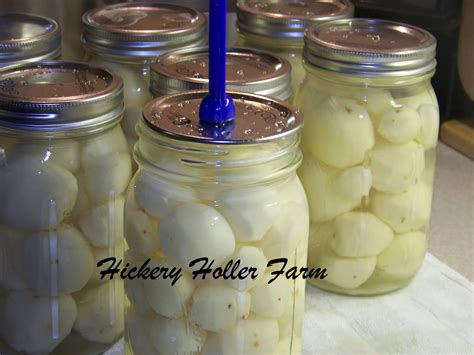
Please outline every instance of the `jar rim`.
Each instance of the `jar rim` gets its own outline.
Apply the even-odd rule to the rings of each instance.
[[[418,27],[388,20],[355,18],[331,21],[312,27],[306,32],[303,56],[307,62],[317,67],[340,73],[367,76],[409,76],[421,74],[432,71],[436,68],[436,39],[432,34]]]

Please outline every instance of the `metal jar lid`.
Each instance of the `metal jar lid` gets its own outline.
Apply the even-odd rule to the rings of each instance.
[[[117,57],[154,57],[172,49],[203,45],[207,42],[207,29],[205,16],[201,13],[189,8],[168,4],[161,4],[150,2],[136,2],[119,4],[97,8],[84,13],[82,20],[84,25],[84,30],[82,39],[85,47],[100,54]]]
[[[230,144],[235,145],[259,143],[273,141],[298,132],[303,126],[303,119],[301,113],[296,109],[281,101],[257,95],[239,92],[229,92],[235,101],[236,113],[234,125],[222,127],[223,132],[217,138],[210,129],[200,124],[199,115],[199,109],[202,99],[208,95],[208,91],[188,91],[155,99],[145,106],[143,115],[145,123],[154,130],[164,135],[178,140],[214,144]]]
[[[231,48],[226,52],[227,82],[227,90],[252,93],[276,98],[282,100],[287,100],[291,95],[291,66],[288,61],[273,54],[252,49],[242,48]],[[208,88],[209,79],[209,49],[201,47],[171,52],[159,58],[156,63],[151,66],[151,77],[150,90],[154,96],[158,96],[175,93],[186,90],[204,90]]]
[[[315,66],[333,71],[350,74],[368,76],[401,76],[422,74],[434,70],[436,66],[436,39],[427,31],[410,25],[386,20],[366,19],[344,19],[330,22],[313,27],[306,32],[305,40],[304,59]]]
[[[0,12],[0,69],[16,66],[29,62],[47,60],[59,57],[61,50],[61,34],[59,26],[57,22],[51,19],[34,15],[21,13]]]
[[[354,7],[349,0],[285,0],[281,1],[265,0],[239,0],[237,4],[237,13],[239,30],[253,34],[272,37],[291,38],[303,38],[305,30],[313,25],[336,19],[340,19],[352,17],[354,13]]]
[[[81,129],[91,129],[104,126],[120,120],[123,109],[123,84],[121,79],[102,69],[90,66],[82,63],[53,61],[36,63],[5,71],[0,73],[0,127],[19,130],[50,132]]]

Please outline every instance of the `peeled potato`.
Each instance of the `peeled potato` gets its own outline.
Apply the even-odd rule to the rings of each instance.
[[[310,207],[310,217],[312,222],[317,223],[331,220],[335,217],[341,214],[349,211],[361,204],[362,196],[357,199],[342,197],[337,191],[334,184],[338,175],[338,171],[329,167],[325,167],[309,158],[303,162],[303,163],[298,173],[305,188]]]
[[[170,318],[178,319],[185,313],[187,304],[190,300],[194,290],[194,286],[190,275],[183,273],[180,279],[172,286],[172,279],[165,279],[161,276],[154,280],[146,280],[144,283],[145,298],[156,313],[162,316]],[[153,258],[149,265],[151,269],[159,267],[160,268],[166,267],[171,270],[172,266],[165,261]]]
[[[129,184],[132,172],[131,167],[131,159],[129,153],[115,152],[95,158],[95,160],[84,165],[84,181],[86,190],[90,199],[96,203],[102,203],[112,199],[123,193]]]
[[[358,100],[362,106],[366,108],[374,125],[374,127],[378,127],[379,122],[383,113],[384,112],[390,109],[394,106],[394,100],[390,92],[387,90],[382,89],[364,88],[363,90],[359,90],[353,97]]]
[[[330,242],[335,236],[335,229],[332,221],[320,224],[311,224],[310,227],[308,242],[308,266],[313,267],[319,267],[319,255],[321,251],[330,248]]]
[[[124,201],[123,197],[119,197],[106,203],[87,211],[82,215],[80,216],[79,225],[84,235],[93,246],[100,248],[107,248],[115,246],[120,243],[123,237],[123,227]]]
[[[417,230],[428,223],[431,210],[431,190],[423,183],[419,183],[409,188],[405,193],[396,195],[374,191],[371,197],[370,205],[373,213],[379,218],[386,223],[397,233],[404,233]]]
[[[76,176],[78,186],[78,190],[76,202],[72,211],[71,212],[71,216],[75,217],[79,216],[87,210],[92,208],[93,204],[87,193],[83,172],[78,172]]]
[[[62,140],[48,141],[44,141],[24,142],[15,146],[15,154],[25,155],[35,159],[39,159],[43,164],[53,164],[75,173],[80,167],[80,147],[79,142],[68,140]]]
[[[353,289],[357,288],[370,278],[370,277],[374,271],[376,263],[376,257],[349,258],[339,257],[329,249],[321,251],[318,256],[318,266],[327,269],[327,276],[324,281],[344,289]]]
[[[417,183],[421,176],[425,167],[424,156],[424,150],[421,145],[412,141],[404,144],[397,145],[386,143],[381,143],[376,146],[372,152],[371,157],[371,166],[373,177],[373,187],[379,191],[394,193],[401,193],[405,191],[411,186]]]
[[[323,104],[318,109],[313,118],[309,117],[305,122],[305,126],[303,142],[303,149],[311,154],[316,158],[333,167],[341,168],[345,168],[359,164],[363,162],[367,153],[374,145],[374,135],[372,123],[366,109],[361,106],[354,100],[330,98]]]
[[[78,311],[77,317],[74,324],[74,329],[84,338],[91,341],[101,343],[110,344],[117,340],[122,334],[124,329],[124,297],[123,282],[120,280],[114,280],[90,289],[81,294],[77,299]]]
[[[22,235],[17,231],[0,225],[0,289],[2,288],[10,290],[23,290],[27,288],[25,282],[21,276],[18,266],[18,262],[17,251],[22,239]]]
[[[50,296],[54,296],[58,294],[69,294],[80,290],[87,284],[95,268],[93,256],[90,248],[80,232],[76,228],[66,225],[62,225],[55,231],[33,234],[23,238],[18,249],[18,256],[19,268],[21,275],[35,295]]]
[[[370,169],[360,166],[355,167],[343,170],[335,179],[333,183],[334,190],[341,198],[347,199],[351,201],[360,201],[364,197],[369,195],[370,190],[372,186],[372,173]]]
[[[280,214],[273,225],[259,244],[268,259],[272,259],[288,257],[293,254],[300,240],[307,237],[309,230],[309,218],[308,213],[305,208],[298,204],[290,202],[282,207]]]
[[[149,355],[158,354],[158,351],[154,348],[149,335],[153,322],[154,316],[146,315],[148,316],[143,316],[139,314],[135,311],[134,307],[128,307],[126,314],[126,340],[130,345],[131,349],[134,354],[138,354]]]
[[[153,321],[150,330],[150,339],[156,350],[161,354],[186,354],[199,353],[203,347],[206,337],[206,332],[182,319],[177,320],[173,319],[169,319],[158,316]]]
[[[250,187],[248,188],[240,188],[228,190],[221,193],[217,196],[216,203],[218,208],[228,221],[232,228],[238,241],[245,242],[253,242],[261,240],[265,234],[270,228],[276,219],[280,210],[278,191],[270,187]]]
[[[84,142],[81,152],[81,163],[83,167],[94,166],[99,158],[115,153],[128,153],[128,148],[126,139],[121,128],[118,126],[102,134],[96,135]]]
[[[124,283],[126,295],[127,295],[128,299],[137,313],[143,315],[155,314],[146,297],[145,288],[145,284],[149,282],[154,282],[154,280],[140,279],[125,279]],[[125,254],[125,263],[129,263],[129,267],[130,269],[134,267],[139,268],[142,266],[146,259],[147,258],[136,253],[131,250],[127,250]]]
[[[50,164],[42,164],[31,158],[22,157],[9,163],[7,168],[3,168],[0,174],[3,186],[3,196],[0,202],[0,221],[9,226],[27,230],[38,230],[54,228],[60,224],[66,216],[70,214],[76,202],[78,188],[76,178],[66,169]]]
[[[236,289],[242,291],[246,291],[250,289],[256,285],[262,278],[265,272],[266,267],[267,263],[267,259],[261,249],[251,246],[241,246],[237,251],[231,258],[235,262],[240,261],[240,266],[237,270],[237,272],[243,268],[256,268],[255,274],[258,275],[255,279],[252,279],[251,275],[242,280],[238,279],[234,280],[229,280],[229,283]]]
[[[189,263],[197,258],[206,257],[215,261],[215,266],[220,266],[233,254],[235,247],[235,239],[231,228],[222,215],[215,209],[203,204],[193,203],[179,206],[160,223],[158,232],[163,251],[169,259],[186,269],[191,269]]]
[[[214,333],[208,335],[207,340],[202,352],[203,355],[224,355],[247,354],[257,354],[266,355],[273,354],[278,343],[279,333],[278,323],[275,319],[255,318],[240,321],[236,326],[220,333]]]
[[[261,283],[251,290],[252,303],[251,304],[251,310],[256,314],[264,317],[275,318],[282,316],[290,299],[293,283],[282,275],[269,284],[268,282],[274,278],[274,275],[266,274]]]
[[[384,112],[378,126],[378,131],[382,137],[383,137],[388,141],[397,144],[409,142],[419,136],[421,128],[421,119],[418,111],[408,106],[404,107],[394,108]]]
[[[138,140],[138,136],[135,130],[136,125],[142,117],[143,107],[146,102],[143,102],[143,106],[129,106],[125,108],[123,119],[121,123],[124,133],[128,139],[132,139],[136,142]]]
[[[423,104],[418,108],[418,112],[420,116],[421,122],[421,132],[416,141],[420,142],[423,146],[426,151],[435,147],[438,141],[440,121],[439,114],[439,110],[437,106],[430,104]]]
[[[396,106],[407,106],[417,110],[421,105],[425,104],[429,104],[433,105],[437,104],[437,99],[434,91],[431,87],[429,90],[425,90],[419,93],[405,97],[396,99]]]
[[[376,256],[386,248],[393,241],[393,232],[388,226],[372,214],[363,212],[350,212],[337,217],[334,222],[335,236],[331,240],[331,245],[332,249],[338,256],[345,257],[363,257]]]
[[[194,293],[191,310],[189,316],[189,320],[194,324],[208,331],[218,332],[235,326],[238,321],[247,318],[250,312],[250,294],[246,292],[241,292],[229,287],[221,285],[210,285],[197,288]]]
[[[11,348],[18,352],[31,354],[32,353],[49,353],[55,349],[66,337],[70,333],[77,314],[76,304],[73,298],[69,295],[61,296],[56,298],[42,297],[37,297],[26,291],[16,291],[8,294],[2,299],[0,299],[0,336]],[[53,308],[58,311],[52,312]]]
[[[97,266],[98,262],[107,258],[114,257],[118,260],[123,259],[124,253],[124,248],[123,243],[118,243],[115,247],[109,248],[94,248],[96,247],[91,248],[93,257],[94,258],[93,265],[93,270],[92,275],[89,281],[93,283],[102,283],[110,279],[109,275],[103,278],[105,279],[100,278],[103,276],[99,273],[107,268],[107,265],[102,265],[100,268]]]
[[[156,223],[152,223],[151,218],[145,213],[141,211],[131,211],[126,215],[125,224],[125,236],[129,248],[137,251],[145,255],[151,255],[160,248],[160,243],[158,237]]]
[[[300,179],[297,175],[289,181],[282,187],[281,195],[282,193],[282,203],[287,203],[292,202],[307,210],[309,209],[308,202],[304,188]]]
[[[174,184],[170,182],[166,182],[160,179],[159,177],[145,171],[139,171],[136,177],[134,184],[135,187],[134,192],[136,201],[140,207],[144,209],[147,213],[156,218],[161,219],[171,212],[173,209],[181,204],[186,203],[197,202],[198,198],[196,192],[192,189],[188,187]]]
[[[388,248],[381,253],[377,258],[377,268],[394,277],[401,279],[409,278],[415,274],[422,265],[427,250],[426,235],[420,232],[414,232],[395,236],[393,241]]]

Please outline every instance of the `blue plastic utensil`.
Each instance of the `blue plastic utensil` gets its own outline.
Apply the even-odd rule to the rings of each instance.
[[[227,125],[233,121],[235,117],[235,106],[231,97],[226,94],[226,11],[227,6],[226,0],[210,0],[209,49],[209,96],[205,97],[202,102],[200,108],[200,121],[203,126],[207,126],[211,125],[218,126]]]

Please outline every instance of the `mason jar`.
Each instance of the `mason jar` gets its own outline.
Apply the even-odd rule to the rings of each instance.
[[[204,91],[191,91],[155,99],[144,108],[144,116],[137,128],[140,138],[134,150],[139,169],[132,181],[128,192],[125,210],[125,235],[129,248],[124,259],[132,268],[147,264],[150,269],[170,273],[180,272],[180,277],[173,286],[173,280],[160,276],[155,279],[126,280],[125,285],[129,303],[126,312],[126,350],[134,354],[301,354],[301,343],[305,280],[280,276],[271,284],[272,272],[284,266],[269,262],[279,258],[287,259],[286,268],[306,265],[309,222],[307,201],[296,171],[302,158],[299,148],[299,134],[303,121],[299,113],[280,101],[245,93],[232,92],[236,105],[235,125],[218,128],[218,134],[199,122],[198,113],[201,100],[208,94]],[[253,276],[240,278],[219,276],[219,271],[233,269],[237,273],[253,267]],[[213,270],[212,274],[199,273],[208,268]]]
[[[281,56],[289,61],[292,67],[292,81],[293,93],[297,90],[304,78],[305,72],[302,63],[302,55],[304,44],[304,32],[312,25],[322,23],[334,19],[342,19],[352,17],[355,9],[349,0],[322,0],[300,1],[286,0],[282,1],[264,0],[238,0],[237,7],[238,46],[267,50]]]
[[[299,172],[309,200],[311,221],[309,264],[327,267],[329,276],[323,281],[317,280],[316,286],[335,292],[357,295],[379,294],[397,289],[407,285],[422,265],[427,249],[427,237],[431,208],[436,149],[439,127],[439,113],[436,96],[430,83],[436,67],[435,53],[436,41],[430,33],[412,26],[388,21],[368,19],[352,19],[335,21],[311,28],[307,33],[304,58],[307,75],[295,101],[305,114],[306,124],[302,140],[302,148],[305,161]]]
[[[0,71],[26,64],[40,61],[58,59],[61,53],[61,32],[58,23],[52,19],[31,14],[10,12],[0,12],[0,21],[1,25],[0,38]]]
[[[205,15],[192,9],[176,5],[147,2],[134,2],[113,5],[97,8],[86,12],[83,17],[84,31],[82,41],[87,53],[85,61],[95,65],[103,67],[121,76],[124,82],[124,92],[125,110],[122,126],[131,150],[138,139],[135,130],[135,126],[144,106],[151,98],[149,87],[150,64],[154,58],[169,51],[184,48],[201,46],[207,44],[207,28]]]
[[[286,101],[292,96],[291,81],[291,67],[288,61],[271,53],[253,49],[243,48],[231,48],[226,51],[226,77],[228,90],[252,93],[271,97]],[[182,50],[171,52],[158,58],[155,64],[151,65],[151,73],[150,90],[154,97],[177,93],[186,90],[199,90],[208,89],[209,77],[209,49],[201,47]]]
[[[123,113],[122,79],[104,70],[75,62],[40,62],[0,73],[0,353],[5,354],[72,354],[101,353],[113,345],[123,334],[123,283],[118,280],[101,279],[97,265],[98,261],[110,257],[122,258],[124,193],[131,177],[131,159],[125,137],[119,124]]]

